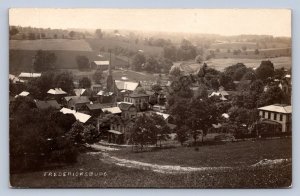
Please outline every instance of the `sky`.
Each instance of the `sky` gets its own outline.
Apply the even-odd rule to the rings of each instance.
[[[62,29],[73,28],[81,28],[94,29],[98,28],[105,29],[122,29],[148,31],[171,32],[184,32],[210,34],[230,35],[251,34],[281,36],[291,37],[291,11],[288,9],[60,9],[30,8],[15,8],[9,10],[9,24],[12,25]]]

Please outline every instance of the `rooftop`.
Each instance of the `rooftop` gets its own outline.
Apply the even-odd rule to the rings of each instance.
[[[119,80],[115,80],[116,87],[120,90],[125,90],[134,91],[139,85],[139,83],[135,82],[123,81]]]
[[[19,94],[14,97],[17,98],[19,96],[28,96],[30,93],[26,91],[24,91]]]
[[[86,104],[86,105],[89,109],[90,110],[98,110],[109,107],[113,107],[113,104],[109,103],[110,104],[95,103],[91,104]]]
[[[74,89],[74,92],[76,96],[80,96],[84,94],[83,93],[87,90],[85,89],[81,89],[83,88],[79,89]]]
[[[66,96],[64,99],[69,102],[70,101],[71,101],[75,104],[80,103],[89,103],[90,101],[88,97],[86,96]]]
[[[77,112],[74,110],[72,110],[68,108],[63,108],[59,111],[62,112],[64,114],[73,114],[76,119],[77,120],[83,123],[87,122],[91,117],[92,116],[83,113]]]
[[[95,61],[93,62],[97,65],[101,65],[99,66],[104,65],[109,65],[109,61]]]
[[[133,104],[128,102],[119,102],[117,103],[118,107],[122,110],[126,110],[124,111],[128,110],[132,105],[133,107]]]
[[[164,120],[168,119],[170,115],[168,114],[163,113],[159,112],[155,112],[156,114],[161,116],[165,119]]]
[[[49,94],[58,95],[68,94],[60,88],[56,88],[54,89],[49,89],[47,93]]]
[[[108,108],[103,108],[102,111],[105,112],[106,111],[111,113],[114,114],[122,113],[122,112],[119,107],[106,107]]]
[[[33,73],[21,72],[19,76],[19,77],[32,78],[41,77],[41,73]]]
[[[269,111],[281,113],[285,113],[287,114],[292,113],[292,107],[291,105],[277,104],[273,104],[275,105],[270,105],[258,108],[260,110]]]

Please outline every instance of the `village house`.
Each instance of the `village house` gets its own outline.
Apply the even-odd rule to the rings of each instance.
[[[273,104],[275,105],[270,105],[258,108],[260,117],[262,118],[278,124],[281,126],[281,132],[289,132],[291,131],[292,113],[292,106],[288,105],[280,104]]]
[[[122,120],[120,121],[116,121],[110,124],[110,130],[108,130],[108,141],[116,143],[124,143],[128,144],[129,142],[130,134],[130,130],[134,125],[134,121],[132,120]]]
[[[68,97],[64,97],[64,103],[68,108],[78,111],[82,110],[86,104],[90,103],[90,101],[88,97],[86,96],[66,96]]]
[[[26,82],[33,78],[36,78],[41,77],[41,73],[33,73],[21,72],[19,76],[18,77],[19,79],[24,81]]]
[[[130,94],[126,94],[124,97],[124,101],[127,102],[132,103],[137,109],[137,111],[143,111],[148,109],[149,105],[149,95],[148,95],[144,93],[134,93]]]
[[[30,93],[26,91],[22,91],[21,93],[15,96],[15,98],[19,97],[20,96],[25,97],[29,95]]]
[[[122,117],[125,119],[132,119],[136,117],[137,115],[137,110],[135,106],[134,107],[133,103],[125,102],[118,102],[117,105],[121,110],[122,112]]]
[[[91,68],[95,69],[99,69],[103,71],[108,69],[109,67],[110,62],[108,61],[93,61],[91,64]]]
[[[131,93],[135,91],[138,86],[139,88],[140,84],[141,83],[135,82],[125,81],[119,80],[115,80],[115,84],[117,89],[122,93],[129,92],[127,93]]]
[[[24,83],[25,81],[20,79],[20,78],[14,75],[10,74],[9,75],[9,79],[13,84]]]
[[[91,87],[91,88],[93,92],[93,93],[97,94],[101,89],[102,91],[103,86],[100,84],[93,84]]]
[[[63,108],[59,111],[62,112],[64,114],[73,114],[76,120],[82,123],[86,123],[90,122],[91,118],[91,116],[90,115],[78,112],[77,112],[74,110],[67,108]]]
[[[78,88],[80,89],[75,89],[73,90],[76,96],[88,96],[87,90],[82,88]]]
[[[122,111],[121,111],[119,107],[115,106],[113,107],[108,107],[102,108],[102,112],[105,113],[110,113],[121,116]]]
[[[104,108],[116,106],[115,105],[114,103],[102,104],[104,103],[88,103],[90,104],[86,104],[86,108],[85,110],[86,112],[94,117],[98,117],[101,113],[103,113],[102,109]]]
[[[55,88],[53,89],[49,89],[47,92],[48,96],[46,97],[49,99],[54,99],[60,102],[58,103],[61,103],[62,98],[66,95],[68,94],[60,88]]]

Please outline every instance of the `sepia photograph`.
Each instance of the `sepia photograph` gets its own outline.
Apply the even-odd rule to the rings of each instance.
[[[9,13],[9,97],[9,178],[11,188],[194,188],[202,189],[231,188],[292,188],[292,62],[291,9],[139,9],[77,8],[10,8]]]

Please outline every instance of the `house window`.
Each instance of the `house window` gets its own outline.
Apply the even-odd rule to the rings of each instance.
[[[271,112],[268,112],[268,119],[271,119]]]
[[[262,117],[265,118],[265,111],[262,111]]]
[[[280,121],[284,120],[283,119],[283,115],[281,113],[280,115]]]
[[[277,120],[277,113],[274,113],[274,120]]]

